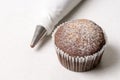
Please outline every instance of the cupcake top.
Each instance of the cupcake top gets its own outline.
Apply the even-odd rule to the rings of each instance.
[[[55,42],[56,47],[57,47],[64,52],[70,55],[71,56],[86,56],[91,55],[101,50],[102,48],[105,44],[106,43],[103,31],[100,26],[99,26],[95,23],[92,21],[85,19],[76,19],[78,20],[73,20],[68,22],[62,23],[64,24],[59,25],[57,31],[56,31],[54,36]]]

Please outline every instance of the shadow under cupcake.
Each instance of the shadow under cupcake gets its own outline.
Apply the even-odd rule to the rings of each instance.
[[[60,62],[64,67],[70,70],[77,72],[81,72],[90,70],[95,67],[100,63],[104,50],[106,42],[104,33],[103,32],[102,28],[93,22],[93,21],[85,19],[76,19],[78,20],[74,20],[66,22],[58,26],[53,35],[54,42],[57,55]]]

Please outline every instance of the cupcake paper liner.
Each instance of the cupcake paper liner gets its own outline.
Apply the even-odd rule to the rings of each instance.
[[[81,72],[89,70],[97,66],[100,62],[102,55],[104,51],[104,45],[103,48],[99,51],[96,53],[95,53],[92,55],[82,57],[76,56],[78,57],[73,57],[59,49],[58,47],[54,47],[56,48],[57,55],[61,64],[66,68],[73,71],[77,72]]]

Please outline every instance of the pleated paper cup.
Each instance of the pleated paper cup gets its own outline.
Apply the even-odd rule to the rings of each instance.
[[[59,60],[62,65],[66,68],[72,71],[79,72],[87,71],[90,70],[95,67],[100,63],[104,50],[105,45],[104,47],[103,45],[103,48],[99,51],[96,53],[95,53],[92,55],[81,57],[78,56],[76,57],[71,56],[58,48],[58,47],[55,46],[56,52]]]

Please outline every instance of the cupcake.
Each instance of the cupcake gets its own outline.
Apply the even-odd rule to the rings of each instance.
[[[53,35],[54,42],[57,55],[60,62],[64,67],[72,71],[79,72],[87,71],[92,69],[97,66],[100,62],[103,54],[105,45],[106,43],[105,36],[101,27],[92,21],[91,20],[83,19],[76,19],[78,20],[74,20],[63,23],[62,24],[58,26]]]

